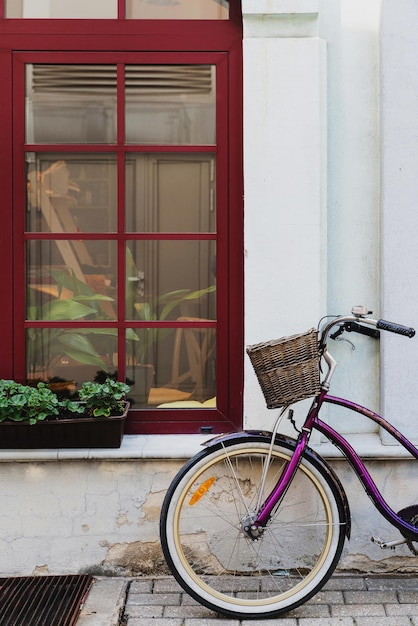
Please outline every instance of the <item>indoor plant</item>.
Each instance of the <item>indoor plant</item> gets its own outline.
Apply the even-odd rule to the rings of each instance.
[[[100,369],[106,369],[111,361],[111,355],[116,351],[117,331],[113,328],[87,328],[80,326],[76,328],[29,328],[27,346],[30,378],[47,380],[57,361],[63,357],[78,364]],[[97,292],[77,278],[71,270],[50,270],[50,278],[56,287],[57,296],[40,305],[35,289],[28,288],[28,320],[61,321],[105,320],[110,319],[103,307],[106,303],[110,305],[115,302],[113,298]],[[138,341],[137,335],[128,328],[127,341]],[[67,297],[62,297],[65,292]]]
[[[40,382],[35,386],[25,385],[9,380],[0,380],[0,448],[120,447],[129,405],[124,398],[130,387],[124,383],[108,379],[103,383],[83,383],[78,394],[80,402],[68,399],[60,400],[49,388],[47,384]]]

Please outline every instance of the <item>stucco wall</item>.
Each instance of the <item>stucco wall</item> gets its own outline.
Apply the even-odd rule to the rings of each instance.
[[[326,113],[326,45],[317,32],[318,2],[253,2],[243,0],[244,37],[244,146],[245,248],[245,340],[247,344],[306,330],[314,325],[326,309],[327,224],[326,219]],[[254,373],[246,358],[244,421],[247,428],[271,426],[272,415],[266,409]]]
[[[0,462],[0,549],[1,553],[0,572],[1,576],[89,572],[99,575],[129,575],[166,572],[159,541],[159,516],[164,494],[175,472],[181,467],[183,460],[154,460],[140,459],[120,460],[94,460],[11,462]],[[333,465],[345,486],[350,503],[353,520],[352,538],[346,545],[339,569],[382,572],[416,570],[416,560],[409,557],[407,548],[402,546],[395,552],[382,550],[369,541],[372,534],[380,536],[387,540],[396,539],[400,536],[378,517],[355,477],[344,462],[333,461]],[[391,463],[371,462],[368,466],[378,484],[393,488],[390,502],[396,510],[418,500],[418,487],[416,481],[410,480],[411,462],[393,461]]]
[[[382,0],[381,58],[381,130],[382,152],[382,311],[385,319],[394,319],[418,328],[418,214],[417,210],[418,162],[418,61],[416,31],[418,20],[418,4],[412,0],[402,1],[402,11],[394,1]],[[383,408],[388,415],[395,415],[396,423],[418,444],[418,421],[417,417],[418,389],[416,382],[418,374],[418,340],[402,340],[395,336],[386,336],[383,343],[382,382]]]
[[[162,567],[158,530],[160,509],[165,490],[180,463],[165,461],[134,461],[124,462],[100,461],[74,461],[57,462],[0,463],[1,514],[0,519],[1,571],[3,575],[27,575],[39,573],[62,573],[86,571],[98,574],[159,571]]]

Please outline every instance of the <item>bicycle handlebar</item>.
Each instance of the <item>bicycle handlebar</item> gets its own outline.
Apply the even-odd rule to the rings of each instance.
[[[355,332],[375,338],[379,338],[380,330],[388,331],[397,334],[411,338],[415,336],[415,329],[411,327],[407,327],[400,324],[380,319],[377,321],[366,316],[372,312],[363,307],[353,307],[352,316],[341,316],[328,323],[323,330],[321,336],[321,344],[324,349],[325,347],[328,335],[333,327],[339,325],[339,327],[330,337],[336,340],[344,331],[351,332]]]
[[[352,315],[348,316],[339,316],[326,324],[321,333],[319,344],[319,351],[326,362],[328,366],[328,371],[321,384],[322,389],[328,390],[330,387],[330,383],[337,365],[336,361],[328,351],[327,346],[328,335],[333,327],[338,326],[337,330],[329,337],[336,340],[343,332],[355,332],[376,338],[380,336],[380,330],[384,330],[405,336],[411,338],[416,334],[413,328],[404,326],[397,323],[387,321],[382,319],[376,320],[367,316],[373,313],[364,307],[357,306],[352,308]]]
[[[411,327],[407,327],[399,324],[387,321],[381,319],[377,321],[376,328],[405,336],[411,338],[415,336],[415,329]]]

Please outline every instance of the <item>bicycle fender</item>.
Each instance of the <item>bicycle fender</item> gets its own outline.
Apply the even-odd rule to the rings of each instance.
[[[338,477],[335,472],[325,459],[308,446],[303,455],[314,465],[315,465],[324,472],[333,484],[343,504],[345,518],[346,536],[350,540],[351,532],[351,515],[349,503],[344,489]],[[217,447],[225,443],[246,438],[250,439],[256,437],[261,440],[265,440],[269,444],[271,440],[271,433],[263,431],[250,430],[252,431],[243,431],[224,434],[219,435],[201,444],[208,448]],[[286,447],[294,448],[297,443],[296,439],[281,434],[277,434],[274,442],[278,445],[282,444]]]

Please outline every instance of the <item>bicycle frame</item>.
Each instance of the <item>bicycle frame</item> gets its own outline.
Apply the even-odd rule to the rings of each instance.
[[[399,431],[382,417],[376,413],[358,404],[342,398],[327,395],[327,391],[323,390],[314,401],[309,411],[297,441],[297,445],[294,453],[285,468],[278,483],[262,506],[254,522],[256,526],[265,526],[272,512],[284,496],[289,485],[294,476],[309,442],[312,431],[316,429],[335,445],[347,459],[356,473],[365,491],[384,518],[401,531],[407,531],[412,540],[418,540],[418,528],[407,523],[394,512],[386,502],[358,454],[343,436],[319,418],[320,409],[324,403],[334,404],[348,409],[360,414],[373,421],[395,438],[414,458],[418,460],[418,449]]]

